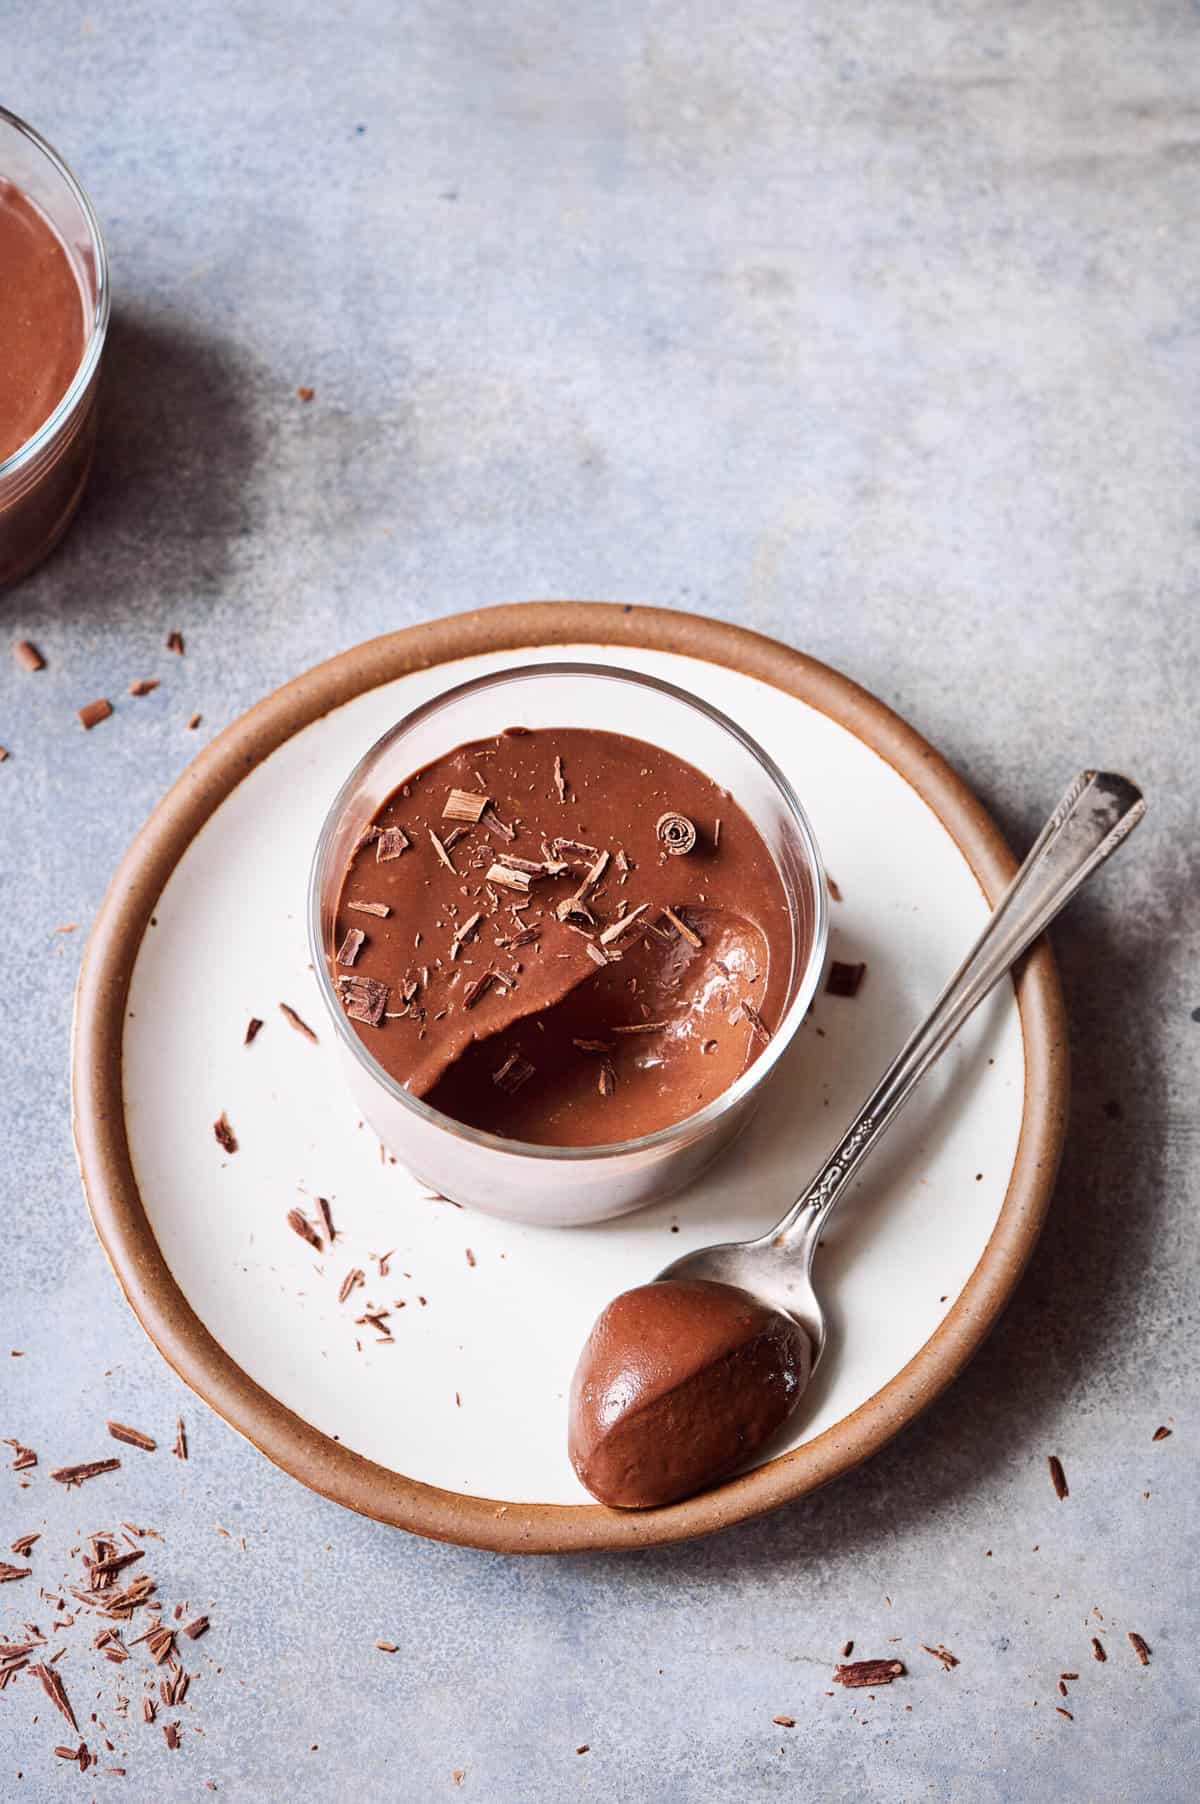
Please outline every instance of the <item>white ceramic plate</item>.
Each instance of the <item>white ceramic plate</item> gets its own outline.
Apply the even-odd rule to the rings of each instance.
[[[659,651],[584,643],[470,657],[406,675],[347,701],[279,745],[224,799],[183,852],[158,899],[132,974],[122,1044],[128,1152],[150,1229],[183,1297],[223,1350],[251,1380],[322,1434],[405,1478],[510,1504],[586,1502],[565,1457],[565,1395],[582,1338],[602,1305],[694,1245],[759,1233],[781,1214],[983,924],[988,906],[959,846],[915,788],[843,726],[785,691],[721,665]],[[428,1196],[371,1138],[342,1087],[306,952],[304,909],[310,851],[331,798],[351,765],[396,718],[444,688],[507,663],[568,657],[627,665],[687,687],[747,726],[795,783],[843,899],[833,910],[833,957],[867,961],[867,977],[854,1001],[822,995],[747,1134],[693,1189],[639,1215],[582,1230],[532,1229],[470,1214]],[[1006,983],[971,1022],[834,1217],[816,1274],[831,1311],[832,1341],[790,1446],[809,1441],[843,1421],[899,1374],[930,1339],[978,1264],[1005,1201],[1025,1108],[1023,1037],[1012,986]],[[289,1209],[328,1197],[340,1237],[319,1256],[285,1225]],[[367,1302],[390,1310],[391,1344],[355,1322]],[[288,1001],[322,1036],[315,1047],[285,1024],[277,1002]],[[224,1154],[211,1125],[226,1110],[240,1147]],[[352,1266],[368,1274],[343,1305],[337,1291]],[[251,1047],[242,1044],[249,1016],[267,1023]],[[381,1281],[371,1255],[391,1251],[390,1275]]]

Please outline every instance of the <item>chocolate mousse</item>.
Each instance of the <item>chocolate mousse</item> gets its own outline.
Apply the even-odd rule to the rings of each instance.
[[[46,421],[67,390],[82,360],[87,337],[83,293],[62,241],[32,199],[0,173],[0,464],[18,450]]]
[[[761,836],[731,796],[698,770],[666,751],[618,733],[582,728],[513,730],[459,747],[416,772],[366,822],[342,884],[329,958],[345,1011],[365,1046],[395,1080],[451,1118],[514,1140],[575,1148],[614,1143],[677,1123],[720,1096],[764,1049],[783,1009],[793,953],[792,921],[781,877]]]
[[[724,1477],[751,1456],[787,1420],[803,1394],[812,1364],[809,1337],[795,1321],[739,1288],[712,1281],[664,1279],[618,1295],[599,1317],[583,1350],[571,1386],[567,1451],[580,1480],[602,1503],[621,1508],[649,1508],[677,1501]]]

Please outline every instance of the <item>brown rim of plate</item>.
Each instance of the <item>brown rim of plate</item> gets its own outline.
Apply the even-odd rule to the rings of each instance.
[[[840,723],[895,768],[941,819],[993,904],[1017,863],[985,809],[935,749],[878,699],[830,667],[763,635],[697,615],[620,604],[553,601],[482,609],[401,630],[350,649],[283,686],[226,729],[194,760],[140,829],[113,878],[87,942],[77,989],[72,1070],[73,1131],[83,1183],[95,1228],[127,1300],[158,1350],[188,1386],[274,1463],[312,1489],[366,1516],[436,1539],[497,1551],[546,1553],[647,1547],[712,1533],[801,1497],[855,1467],[916,1417],[963,1369],[996,1321],[1032,1252],[1047,1210],[1064,1137],[1068,1091],[1066,1022],[1055,963],[1044,938],[1029,955],[1016,982],[1025,1056],[1024,1108],[1018,1145],[1004,1202],[983,1255],[942,1324],[907,1365],[863,1405],[812,1441],[707,1492],[663,1509],[627,1513],[590,1505],[521,1504],[459,1494],[403,1477],[331,1440],[257,1385],[220,1346],[190,1307],[161,1254],[137,1191],[126,1138],[122,1076],[122,1035],[129,982],[143,933],[167,879],[196,833],[249,771],[299,730],[357,695],[418,669],[488,652],[590,642],[678,653],[731,668],[794,695]]]

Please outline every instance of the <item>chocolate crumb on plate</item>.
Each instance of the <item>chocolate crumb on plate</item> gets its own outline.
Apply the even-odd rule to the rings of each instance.
[[[1091,1639],[1093,1658],[1100,1663],[1106,1663],[1108,1657],[1105,1649],[1103,1645],[1097,1637],[1093,1636]]]
[[[201,712],[195,712],[188,720],[186,724],[188,730],[196,730],[200,725],[203,719]]]
[[[292,1027],[310,1041],[315,1044],[319,1043],[317,1035],[290,1005],[285,1002],[280,1002],[278,1006],[281,1012]]]
[[[38,1466],[38,1456],[32,1448],[22,1445],[17,1439],[10,1437],[5,1437],[5,1444],[13,1449],[14,1456],[11,1463],[11,1469],[17,1471],[29,1469]]]
[[[245,1032],[243,1044],[249,1046],[254,1041],[264,1024],[262,1019],[255,1017],[250,1017]]]
[[[773,1724],[786,1728],[791,1729],[795,1727],[796,1723],[793,1717],[783,1714],[776,1714],[771,1719]]]
[[[176,1435],[172,1451],[174,1456],[184,1461],[188,1460],[188,1445],[185,1427],[182,1417],[177,1417],[176,1430]]]
[[[1151,1438],[1153,1442],[1159,1442],[1171,1436],[1173,1432],[1171,1428],[1165,1425],[1161,1425],[1155,1429]]]
[[[135,697],[141,697],[152,693],[160,684],[160,680],[143,678],[132,680],[128,686],[128,695]]]
[[[296,390],[296,395],[298,400],[305,404],[311,403],[315,397],[315,389],[309,385],[299,385]]]
[[[304,1213],[296,1206],[287,1212],[286,1220],[288,1224],[297,1235],[318,1251],[324,1251],[324,1244],[320,1235]]]
[[[319,1210],[330,1246],[340,1237],[334,1226],[330,1203],[324,1196],[318,1196],[317,1201]]]
[[[854,1645],[853,1638],[846,1641],[841,1650],[840,1657],[842,1661],[848,1660],[853,1651]]]
[[[398,1651],[398,1644],[393,1642],[381,1639],[376,1639],[375,1646],[378,1650],[390,1654]]]
[[[932,1646],[928,1644],[920,1643],[921,1649],[940,1661],[944,1670],[948,1671],[960,1664],[959,1659],[943,1645]]]
[[[834,960],[831,962],[825,988],[828,994],[849,998],[856,996],[865,975],[866,967],[865,962],[849,962]]]
[[[201,1614],[182,1626],[181,1632],[192,1640],[196,1640],[208,1631],[209,1623],[209,1617]]]
[[[1128,1631],[1127,1638],[1140,1663],[1144,1666],[1150,1664],[1151,1650],[1148,1644],[1140,1634],[1134,1631]]]
[[[168,1723],[163,1725],[163,1734],[167,1747],[172,1750],[177,1750],[181,1744],[179,1725],[175,1723]]]
[[[165,642],[167,650],[181,657],[185,654],[185,645],[183,635],[177,630],[172,630],[168,635]]]
[[[27,1557],[35,1544],[41,1537],[40,1531],[25,1534],[20,1536],[11,1543],[10,1551],[20,1557]],[[4,1655],[0,1651],[0,1659]]]
[[[60,1675],[55,1668],[43,1661],[29,1666],[28,1673],[39,1680],[43,1690],[59,1712],[77,1733],[79,1726]]]
[[[117,1457],[80,1463],[51,1470],[50,1475],[51,1479],[69,1488],[77,1486],[94,1477],[120,1468],[121,1462]]]
[[[1070,1711],[1061,1706],[1055,1706],[1057,1713],[1070,1721],[1074,1721],[1074,1717]]]
[[[231,1155],[238,1151],[238,1141],[225,1112],[223,1110],[221,1114],[213,1123],[213,1130],[215,1138],[224,1150]]]
[[[1057,1455],[1047,1455],[1047,1463],[1049,1474],[1056,1496],[1060,1501],[1066,1499],[1069,1495],[1069,1489],[1062,1463]]]
[[[17,662],[28,672],[36,672],[45,668],[45,660],[36,646],[28,640],[18,640],[13,643],[13,655]]]
[[[839,887],[835,880],[827,872],[826,880],[828,892],[831,898],[835,902],[841,902],[843,898]]]
[[[32,1567],[19,1567],[0,1560],[0,1584],[18,1581],[30,1575],[32,1571]],[[0,1659],[4,1654],[4,1647],[0,1643]]]
[[[78,709],[78,717],[85,730],[89,730],[112,715],[113,710],[110,702],[104,698],[98,698]]]
[[[114,1420],[108,1420],[106,1426],[111,1437],[122,1443],[147,1452],[156,1451],[157,1444],[155,1440],[141,1431]]]
[[[895,1678],[906,1675],[906,1667],[900,1660],[869,1659],[847,1664],[843,1663],[835,1666],[833,1676],[835,1682],[847,1688],[860,1688],[891,1683]]]

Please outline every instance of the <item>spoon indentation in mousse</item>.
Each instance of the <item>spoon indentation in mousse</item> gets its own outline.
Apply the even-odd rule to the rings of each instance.
[[[393,1078],[447,1116],[512,1140],[569,1147],[614,1144],[679,1122],[720,1096],[761,1052],[782,1012],[793,952],[792,916],[779,872],[759,832],[730,795],[694,767],[656,746],[598,728],[517,729],[459,747],[418,770],[376,811],[345,873],[336,915],[331,970],[359,1038]],[[695,829],[686,848],[664,842],[659,825],[669,816]]]
[[[571,1386],[567,1451],[581,1481],[603,1504],[630,1509],[655,1507],[681,1500],[732,1472],[762,1446],[792,1414],[806,1387],[812,1364],[810,1340],[798,1323],[738,1287],[713,1281],[662,1279],[619,1295],[600,1315],[581,1354]]]

